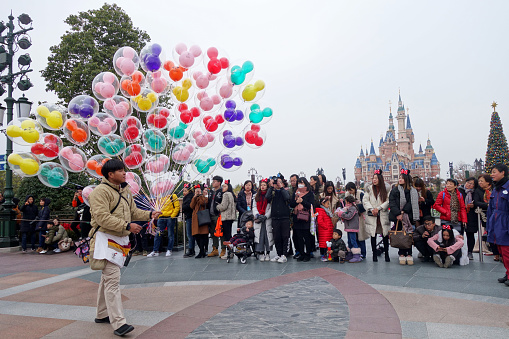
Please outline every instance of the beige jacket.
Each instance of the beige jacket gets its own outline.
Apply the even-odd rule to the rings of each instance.
[[[133,195],[128,185],[122,188],[118,185],[113,184],[105,179],[92,191],[89,198],[91,217],[91,224],[92,228],[89,234],[91,237],[98,225],[102,226],[97,231],[117,236],[126,236],[131,233],[125,229],[131,221],[143,221],[150,220],[151,215],[151,211],[142,210],[137,208],[134,202]],[[95,242],[93,237],[90,242],[90,252],[93,253]],[[111,213],[119,201],[120,198],[120,202],[114,212]],[[121,194],[123,198],[118,195]]]
[[[221,211],[221,216],[222,220],[236,220],[236,206],[233,195],[231,192],[225,192],[223,195],[221,203],[217,205],[217,208],[220,213]]]

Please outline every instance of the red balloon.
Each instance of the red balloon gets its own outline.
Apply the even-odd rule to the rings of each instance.
[[[208,132],[213,132],[217,130],[219,126],[218,125],[216,121],[212,120],[209,120],[211,121],[207,124],[205,124],[205,127]]]
[[[205,125],[209,124],[211,120],[212,120],[214,119],[210,116],[205,116],[203,119],[203,121]]]
[[[50,143],[45,145],[43,152],[44,155],[49,158],[54,157],[55,157],[58,155],[59,149],[56,143]]]
[[[166,118],[168,118],[170,114],[170,111],[167,109],[161,109],[159,113],[162,116]]]
[[[250,144],[254,144],[255,132],[251,131],[247,131],[245,135],[245,141]]]
[[[39,143],[36,143],[32,145],[31,150],[32,153],[37,155],[42,154],[44,150],[44,146],[43,145]]]
[[[136,118],[132,117],[129,117],[126,122],[127,125],[130,126],[136,126],[137,122]]]
[[[57,138],[55,135],[46,135],[44,139],[45,144],[46,143],[49,143],[56,144],[58,139]]]
[[[220,115],[216,115],[215,120],[217,124],[220,124],[224,122],[224,118]]]
[[[190,112],[191,112],[193,117],[199,117],[200,113],[200,110],[196,107],[192,107],[194,108],[191,108]]]
[[[257,136],[254,143],[257,146],[262,146],[263,144],[263,139],[261,137]]]
[[[208,63],[208,69],[210,73],[215,74],[219,73],[221,70],[221,64],[220,60],[216,59],[211,59]]]
[[[141,153],[139,152],[132,152],[130,155],[131,158],[132,156],[132,160],[135,165],[139,165],[142,162],[143,158]]]
[[[183,123],[187,124],[193,121],[193,117],[189,110],[187,110],[180,114],[180,118]]]
[[[150,114],[147,119],[147,122],[151,124],[155,124],[154,123],[155,114]]]
[[[167,123],[167,120],[164,116],[158,115],[156,117],[155,115],[154,121],[153,123],[156,128],[163,128],[165,127]]]
[[[181,112],[188,109],[188,108],[187,104],[183,103],[181,103],[180,105],[179,103],[178,110]]]
[[[226,58],[224,57],[220,59],[221,66],[224,70],[225,69],[229,67],[229,60]]]
[[[251,130],[255,132],[259,132],[261,128],[260,127],[259,125],[254,124],[252,125],[251,126]]]
[[[124,135],[125,139],[129,140],[133,140],[137,138],[139,134],[139,131],[137,127],[135,126],[130,126],[124,131]]]
[[[131,147],[132,152],[141,152],[141,146],[137,144],[133,145]]]

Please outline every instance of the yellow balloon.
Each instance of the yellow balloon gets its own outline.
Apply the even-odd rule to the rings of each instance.
[[[32,120],[23,120],[20,126],[23,130],[24,129],[35,128],[35,122]]]
[[[151,92],[152,93],[147,94],[147,97],[152,103],[156,101],[157,100],[157,96],[156,94]]]
[[[245,89],[243,90],[242,94],[242,98],[246,101],[251,101],[255,99],[257,92],[254,87],[254,85],[250,84],[251,85],[247,85]]]
[[[30,143],[34,143],[38,141],[39,139],[39,132],[36,130],[32,128],[24,130],[23,131],[21,135],[21,136],[25,142]]]
[[[8,158],[8,162],[13,165],[20,165],[23,160],[23,159],[19,154],[13,153],[14,154],[10,154]]]
[[[260,80],[257,80],[254,85],[254,87],[256,91],[260,91],[264,89],[265,88],[265,84],[264,81]]]
[[[143,98],[138,101],[138,106],[140,109],[141,110],[145,111],[150,109],[152,105],[152,102],[147,98]]]
[[[11,125],[7,127],[6,131],[7,135],[14,138],[17,137],[21,136],[22,130],[22,129],[17,126],[13,125]]]
[[[189,79],[185,79],[182,84],[182,88],[183,86],[186,90],[187,89],[191,88],[192,84],[191,80]]]
[[[46,123],[52,128],[56,129],[62,127],[63,123],[63,120],[61,115],[60,112],[56,111],[52,111],[46,118]]]
[[[178,101],[183,102],[187,101],[189,97],[189,91],[186,89],[182,87],[178,86],[173,89],[173,92],[175,96]]]
[[[28,159],[30,158],[26,159],[23,159],[20,165],[20,170],[24,173],[28,175],[36,175],[39,169],[39,164],[33,159]]]
[[[39,115],[43,117],[47,117],[50,113],[49,109],[45,106],[41,105],[37,107],[36,111]]]
[[[142,96],[140,95],[139,95],[135,97],[134,96],[133,101],[137,103],[141,100]]]

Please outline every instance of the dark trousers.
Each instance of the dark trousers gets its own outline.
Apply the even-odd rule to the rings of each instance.
[[[417,241],[415,241],[414,245],[423,256],[424,257],[431,257],[434,253],[433,249],[427,244],[427,238],[421,238]]]
[[[36,236],[35,232],[21,232],[22,245],[22,249],[25,250],[27,249],[27,238],[30,237],[31,239],[31,248],[34,249],[35,249]]]
[[[272,219],[272,230],[274,238],[275,246],[278,257],[284,255],[287,256],[288,254],[288,243],[290,235],[290,219]]]
[[[78,237],[79,237],[81,233],[79,229],[78,231],[78,227],[80,224],[80,216],[76,211],[75,214],[73,222],[71,222],[71,228],[76,235]]]
[[[468,253],[472,253],[474,248],[475,242],[475,233],[478,233],[476,232],[468,232],[467,230],[466,235],[467,241]]]
[[[219,238],[215,236],[214,235],[217,222],[218,216],[212,216],[211,214],[211,223],[209,226],[209,230],[210,238],[212,239],[212,243],[213,247],[218,248],[219,246]]]
[[[313,242],[313,237],[311,234],[309,229],[294,229],[294,234],[295,238],[294,238],[296,250],[297,251],[302,255],[306,257],[310,257],[310,252],[313,250],[314,246]]]
[[[398,255],[408,256],[412,256],[412,248],[408,248],[410,249],[399,249],[398,251]]]
[[[81,222],[80,225],[81,233],[81,237],[84,238],[88,237],[88,235],[91,229],[91,225],[89,220],[88,222]]]
[[[223,235],[221,244],[221,248],[226,248],[226,246],[222,244],[224,240],[225,241],[228,241],[232,236],[232,230],[233,220],[223,220],[222,223],[222,227]]]
[[[462,254],[461,253],[461,249],[459,249],[452,254],[451,254],[455,259],[454,264],[459,264],[459,258],[460,258]],[[446,253],[448,252],[439,251],[441,252],[435,252],[435,254],[439,254],[442,261],[443,262],[444,262],[446,257],[450,255]]]
[[[205,255],[208,244],[208,235],[206,234],[198,234],[193,236],[199,248],[199,254],[204,255]]]
[[[147,228],[143,227],[139,234],[135,234],[135,251],[139,251],[140,252],[144,251],[148,251],[148,237],[146,233]]]

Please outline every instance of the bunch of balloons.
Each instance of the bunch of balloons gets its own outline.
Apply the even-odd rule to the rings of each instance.
[[[245,145],[256,149],[266,142],[266,132],[260,127],[271,120],[274,110],[261,100],[266,90],[265,81],[255,78],[255,64],[249,60],[232,60],[225,51],[214,46],[203,48],[197,45],[180,43],[166,52],[173,58],[167,58],[163,46],[157,43],[149,43],[139,52],[128,46],[119,48],[113,56],[112,65],[115,73],[106,71],[96,74],[90,86],[94,96],[82,94],[76,96],[65,107],[48,103],[41,104],[35,110],[34,117],[16,119],[7,126],[6,133],[13,142],[30,147],[30,152],[22,152],[9,155],[8,162],[19,176],[37,176],[42,183],[52,188],[61,187],[68,182],[68,172],[88,174],[92,178],[101,179],[103,163],[114,157],[121,158],[128,169],[126,179],[134,195],[143,194],[150,200],[159,201],[177,187],[184,172],[194,171],[197,176],[210,174],[217,168],[227,171],[237,170],[244,162],[238,152]],[[88,185],[83,191],[85,204],[95,185]],[[91,134],[99,136],[97,144],[91,145]],[[65,137],[59,138],[54,131],[61,131]],[[94,149],[99,150],[97,154],[84,153]],[[71,143],[64,146],[62,139]]]

